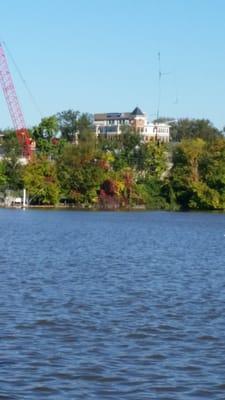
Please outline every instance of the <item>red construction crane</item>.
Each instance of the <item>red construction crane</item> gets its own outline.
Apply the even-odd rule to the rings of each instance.
[[[2,44],[0,42],[0,81],[4,94],[8,107],[9,111],[18,140],[19,144],[21,145],[22,149],[23,156],[29,159],[32,153],[32,145],[33,143],[26,126],[21,108],[16,92],[15,88],[4,51]]]

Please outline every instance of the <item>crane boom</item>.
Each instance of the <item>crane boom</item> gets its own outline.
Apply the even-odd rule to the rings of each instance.
[[[32,151],[32,141],[30,137],[29,133],[27,129],[19,101],[17,96],[16,91],[10,71],[8,65],[7,61],[2,44],[0,42],[0,81],[5,98],[13,124],[19,143],[22,147],[23,151],[23,155],[28,158],[30,158]]]

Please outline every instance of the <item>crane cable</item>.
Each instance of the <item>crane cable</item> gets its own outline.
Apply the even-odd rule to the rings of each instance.
[[[36,109],[36,110],[42,119],[43,118],[43,114],[36,100],[28,86],[28,85],[25,80],[11,52],[5,42],[4,41],[2,42],[8,53],[16,69],[18,74],[26,89],[29,96],[32,101],[33,105]]]

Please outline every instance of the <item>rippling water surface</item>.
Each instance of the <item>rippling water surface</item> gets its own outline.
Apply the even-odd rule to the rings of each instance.
[[[0,210],[0,399],[64,399],[131,399],[135,400],[168,399],[225,399],[225,215],[201,213],[163,213],[157,212],[101,213],[83,212]]]

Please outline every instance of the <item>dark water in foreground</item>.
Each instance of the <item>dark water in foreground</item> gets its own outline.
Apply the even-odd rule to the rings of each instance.
[[[67,399],[131,399],[135,400],[154,399],[225,399],[225,215],[201,213],[108,213],[41,211],[0,210],[0,399]]]

